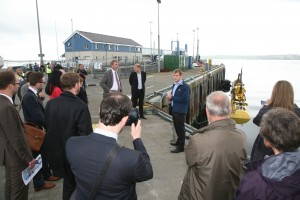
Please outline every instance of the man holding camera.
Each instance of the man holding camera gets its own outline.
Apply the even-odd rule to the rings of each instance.
[[[105,169],[107,159],[110,155],[112,149],[118,148],[117,140],[129,117],[129,113],[131,108],[131,101],[127,96],[121,93],[109,93],[103,100],[100,106],[100,120],[98,128],[95,129],[93,133],[87,136],[72,137],[67,141],[66,148],[66,154],[76,181],[75,199],[87,199],[91,192],[91,188],[94,188],[98,175],[103,167]],[[137,182],[147,181],[153,177],[152,166],[150,162],[150,158],[145,148],[141,139],[141,122],[139,119],[137,124],[132,123],[131,128],[131,133],[133,140],[134,150],[129,148],[121,147],[117,152],[111,162],[101,184],[96,191],[95,199],[129,199],[133,200],[137,198],[135,186]]]

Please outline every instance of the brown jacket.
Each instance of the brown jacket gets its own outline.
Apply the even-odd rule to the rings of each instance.
[[[246,150],[246,137],[244,133],[235,127],[235,121],[231,119],[226,119],[222,120],[216,121],[205,127],[196,131],[190,140],[185,152],[188,169],[184,178],[178,200],[231,200],[235,196],[235,192],[240,180],[239,177],[242,171],[242,166],[247,157]]]
[[[0,136],[0,165],[11,166],[22,166],[26,167],[33,158],[31,154],[31,151],[26,140],[23,126],[18,112],[8,98],[2,95],[0,95]]]

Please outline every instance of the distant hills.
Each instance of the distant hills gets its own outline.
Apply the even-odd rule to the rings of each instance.
[[[217,55],[205,56],[201,56],[201,58],[221,59],[250,59],[273,60],[300,60],[300,54],[288,54],[284,55]]]

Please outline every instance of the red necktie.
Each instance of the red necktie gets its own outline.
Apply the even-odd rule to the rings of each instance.
[[[115,73],[115,77],[117,82],[118,88],[119,93],[120,91],[120,84],[119,79],[116,71]]]

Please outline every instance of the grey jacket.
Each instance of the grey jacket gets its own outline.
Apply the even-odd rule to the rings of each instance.
[[[246,150],[246,136],[241,130],[237,129],[235,121],[231,119],[225,119],[216,121],[205,127],[196,131],[190,140],[188,145],[185,150],[186,159],[188,167],[186,174],[184,178],[178,200],[231,200],[235,195],[235,191],[240,181],[240,175],[242,172],[242,166],[247,157]]]
[[[100,85],[103,89],[103,97],[105,97],[109,92],[113,85],[113,76],[112,69],[110,69],[106,71],[103,76],[99,83]],[[121,87],[120,91],[122,91],[121,80],[120,82],[120,87]]]

